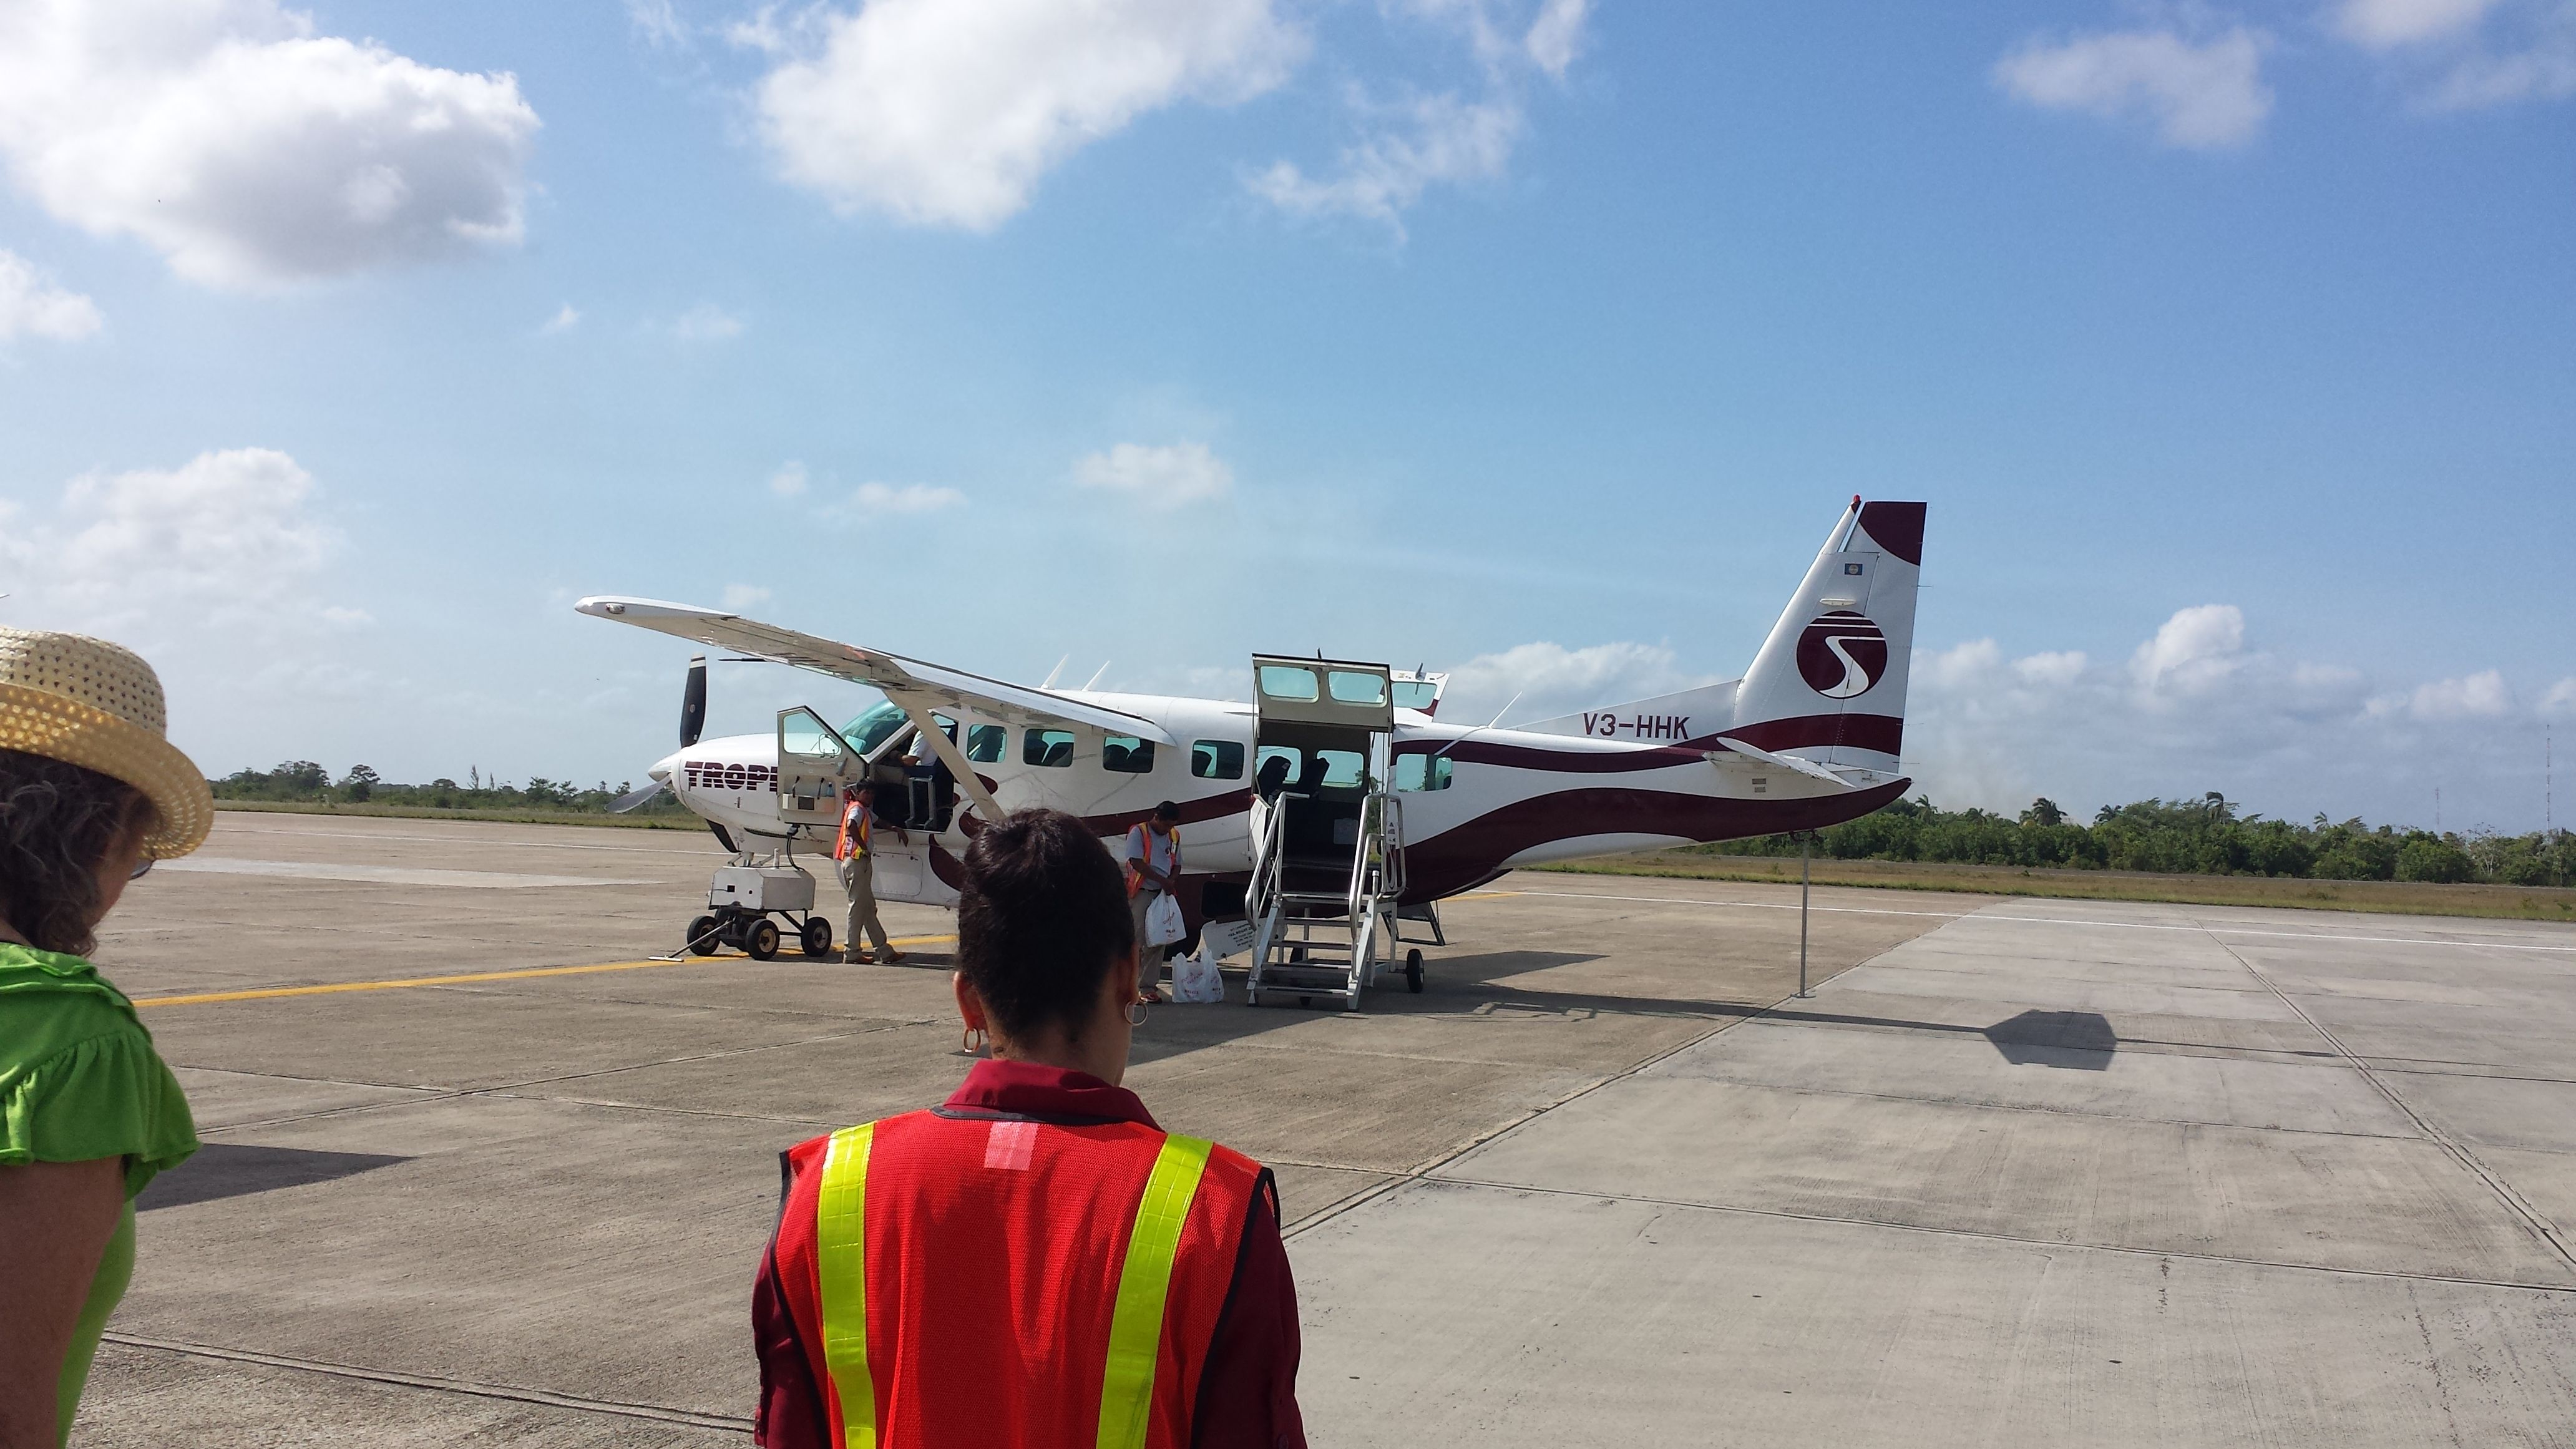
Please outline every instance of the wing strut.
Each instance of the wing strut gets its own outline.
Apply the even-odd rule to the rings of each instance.
[[[973,804],[990,824],[1000,824],[1003,812],[958,748],[925,709],[906,700],[896,700],[916,730],[918,738],[926,741],[955,778],[959,788],[968,794]]]

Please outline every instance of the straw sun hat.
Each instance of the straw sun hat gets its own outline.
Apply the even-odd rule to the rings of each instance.
[[[158,812],[158,823],[143,845],[148,859],[170,859],[195,850],[209,834],[213,805],[209,785],[190,759],[166,741],[166,708],[162,686],[150,665],[130,650],[102,640],[74,634],[0,627],[0,747],[80,766],[121,781],[142,792]]]

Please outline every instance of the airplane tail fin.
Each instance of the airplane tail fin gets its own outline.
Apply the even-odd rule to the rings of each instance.
[[[1892,772],[1898,768],[1927,504],[1919,502],[1864,502],[1855,496],[1734,693],[1733,725],[1724,734],[1764,751],[1797,755],[1819,763]]]

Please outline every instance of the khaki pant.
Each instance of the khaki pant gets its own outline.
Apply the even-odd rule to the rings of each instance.
[[[1130,897],[1129,901],[1134,930],[1133,938],[1138,951],[1137,989],[1139,994],[1159,982],[1165,947],[1147,945],[1146,917],[1155,902],[1161,898],[1163,892],[1156,886],[1144,884]]]
[[[855,855],[838,863],[840,880],[849,898],[848,926],[844,941],[845,951],[854,953],[862,948],[863,928],[879,952],[891,950],[887,934],[878,916],[878,908],[873,891],[871,858],[865,855]]]

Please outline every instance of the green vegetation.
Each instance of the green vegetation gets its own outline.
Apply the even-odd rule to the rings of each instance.
[[[2321,814],[2309,825],[2239,814],[2237,806],[2214,792],[2198,801],[2149,800],[2100,810],[2090,825],[2076,823],[2044,797],[2013,819],[1978,809],[1944,811],[1925,797],[1893,803],[1870,815],[1816,832],[1818,858],[2086,871],[2543,887],[2576,885],[2576,832],[2559,830],[2516,836],[2372,828],[2357,818],[2334,824]],[[1797,856],[1798,836],[1782,835],[1675,849],[1664,855]]]
[[[357,765],[335,783],[326,768],[313,761],[287,761],[268,771],[243,770],[210,783],[219,806],[283,809],[352,808],[352,813],[453,814],[469,818],[513,819],[591,816],[638,824],[666,824],[694,829],[698,822],[666,792],[623,817],[607,817],[607,806],[632,786],[602,783],[590,788],[537,776],[515,787],[470,768],[466,785],[444,777],[423,785],[389,784],[367,765]]]

